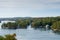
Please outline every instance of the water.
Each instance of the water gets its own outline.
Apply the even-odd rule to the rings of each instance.
[[[31,29],[31,26],[29,26],[28,29],[15,29],[17,30],[13,29],[0,29],[0,35],[11,34],[16,33],[17,37],[16,35],[17,40],[60,40],[60,35],[52,32],[52,30],[39,29]]]
[[[28,30],[34,30],[33,27],[32,29],[30,24],[27,29]]]

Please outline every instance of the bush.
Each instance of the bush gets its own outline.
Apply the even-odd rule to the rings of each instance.
[[[52,30],[56,31],[60,31],[60,21],[55,21],[57,22],[54,22],[51,28]]]
[[[11,34],[13,35],[8,34],[8,35],[3,36],[5,37],[1,36],[0,35],[0,40],[18,40],[15,38],[16,34]]]

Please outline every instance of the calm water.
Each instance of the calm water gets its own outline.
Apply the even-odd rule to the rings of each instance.
[[[28,29],[15,29],[17,30],[9,29],[11,30],[7,29],[1,29],[0,27],[0,35],[11,34],[16,33],[17,37],[15,37],[19,40],[60,40],[60,35],[52,32],[53,31],[49,30],[37,29],[30,28],[30,27],[29,25]],[[1,23],[0,22],[0,24],[1,24]]]

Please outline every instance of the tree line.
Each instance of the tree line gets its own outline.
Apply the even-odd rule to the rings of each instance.
[[[6,27],[4,28],[10,28],[8,29],[12,28],[16,29],[17,27],[20,28],[27,28],[29,24],[30,25],[31,23],[31,27],[34,28],[45,28],[46,24],[47,26],[48,24],[50,29],[54,29],[55,30],[60,29],[60,16],[56,17],[43,17],[39,18],[41,17],[37,18],[33,18],[29,19],[30,18],[26,19],[20,19],[15,21],[17,22],[13,23],[12,22],[4,23],[2,24],[2,28]]]

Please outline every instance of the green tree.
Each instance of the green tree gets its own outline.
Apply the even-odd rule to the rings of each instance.
[[[51,28],[52,30],[56,31],[60,31],[60,21],[55,21],[57,22],[54,22]]]

